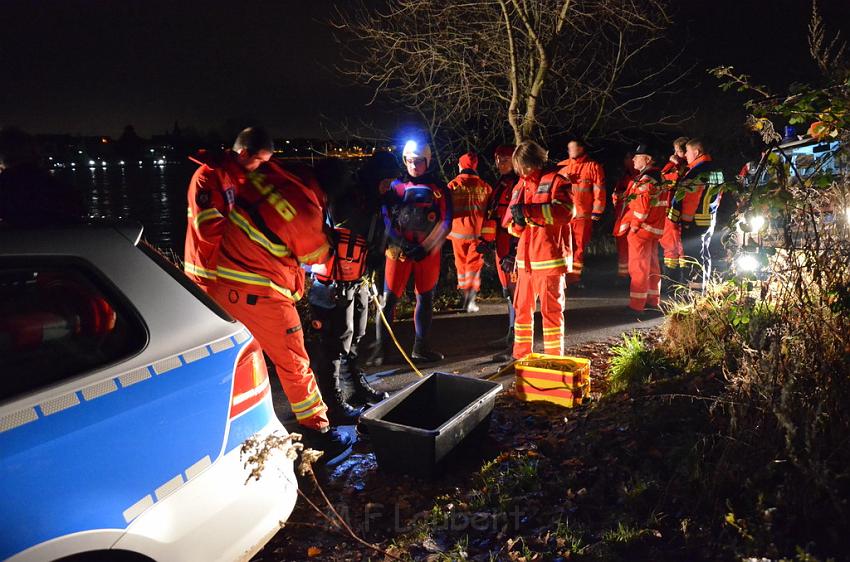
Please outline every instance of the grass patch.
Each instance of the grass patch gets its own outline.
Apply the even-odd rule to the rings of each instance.
[[[624,334],[622,343],[613,347],[609,367],[609,392],[617,392],[645,384],[670,375],[672,368],[670,361],[661,350],[649,345],[643,336],[636,332],[631,334]]]

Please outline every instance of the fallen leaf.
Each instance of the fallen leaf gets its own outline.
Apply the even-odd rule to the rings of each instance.
[[[308,557],[316,557],[318,556],[322,553],[322,549],[315,546],[311,546],[307,549],[307,553]]]

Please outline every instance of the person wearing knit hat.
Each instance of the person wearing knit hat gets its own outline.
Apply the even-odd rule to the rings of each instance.
[[[481,273],[484,263],[483,254],[478,251],[479,243],[486,240],[485,236],[491,239],[495,236],[495,227],[491,224],[484,231],[487,208],[492,192],[492,187],[477,175],[478,157],[473,151],[460,156],[458,163],[459,173],[448,185],[452,200],[453,213],[452,228],[448,236],[452,243],[457,276],[457,285],[463,296],[462,310],[466,312],[476,312],[480,309],[476,303],[476,297],[481,285]]]

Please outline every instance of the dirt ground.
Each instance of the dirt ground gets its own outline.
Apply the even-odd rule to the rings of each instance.
[[[678,480],[681,466],[698,436],[711,430],[707,412],[692,400],[673,401],[671,395],[697,396],[711,388],[711,381],[682,381],[654,387],[638,397],[622,392],[603,399],[606,377],[597,375],[592,382],[594,401],[571,410],[546,403],[520,401],[513,395],[510,376],[497,402],[486,437],[464,447],[453,457],[440,477],[429,479],[387,473],[378,465],[367,440],[359,443],[351,457],[335,469],[319,472],[319,480],[330,501],[360,537],[402,560],[592,560],[713,559],[700,536],[705,531],[689,519]],[[326,522],[302,499],[282,530],[253,560],[388,560],[393,559],[354,542],[345,532]],[[605,374],[612,340],[578,345],[572,354],[591,358],[594,373]],[[322,499],[312,482],[304,478],[300,488],[318,505]]]

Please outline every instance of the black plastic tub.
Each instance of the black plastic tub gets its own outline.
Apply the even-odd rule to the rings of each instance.
[[[361,422],[367,426],[379,466],[385,470],[432,477],[441,471],[441,461],[469,435],[486,431],[496,396],[502,389],[501,383],[437,372],[426,376],[371,408],[361,416]]]

